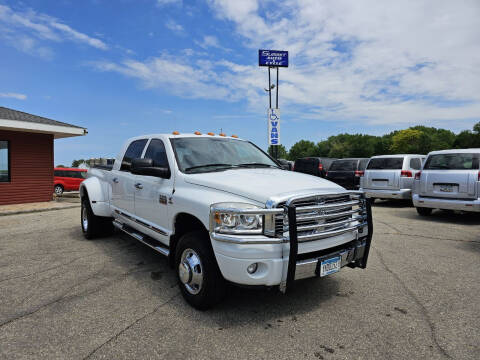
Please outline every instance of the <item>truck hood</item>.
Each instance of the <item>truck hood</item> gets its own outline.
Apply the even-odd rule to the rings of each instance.
[[[268,200],[272,200],[276,201],[292,195],[312,193],[325,194],[345,191],[344,188],[334,183],[321,178],[301,173],[270,168],[264,169],[255,168],[253,169],[234,169],[217,172],[184,175],[187,183],[203,186],[230,193],[256,201],[264,203]]]

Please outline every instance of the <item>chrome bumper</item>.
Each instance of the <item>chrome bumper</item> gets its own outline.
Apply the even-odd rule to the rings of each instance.
[[[390,190],[370,189],[366,189],[364,188],[360,190],[364,192],[367,198],[394,199],[411,199],[412,197],[412,190],[410,189],[402,189],[396,190],[394,189]]]
[[[341,256],[341,267],[343,267],[360,260],[364,257],[367,244],[367,240],[360,240],[347,244],[345,248],[311,259],[296,261],[295,280],[297,280],[319,276],[319,265],[321,261],[327,259],[338,256]]]
[[[446,199],[448,198],[435,198],[423,197],[417,194],[413,194],[413,202],[415,207],[421,207],[451,210],[465,211],[476,212],[480,212],[480,199],[472,200]]]

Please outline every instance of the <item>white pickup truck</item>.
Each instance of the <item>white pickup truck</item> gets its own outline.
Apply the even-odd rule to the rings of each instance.
[[[251,142],[223,135],[182,134],[168,134],[145,135],[129,139],[117,157],[112,168],[91,168],[80,188],[82,230],[87,240],[109,232],[115,227],[168,257],[178,276],[179,285],[184,298],[197,309],[207,309],[221,299],[227,282],[250,286],[277,286],[285,293],[295,280],[332,274],[345,266],[362,268],[366,267],[373,229],[370,206],[361,192],[352,192],[319,177],[284,170],[271,158]]]

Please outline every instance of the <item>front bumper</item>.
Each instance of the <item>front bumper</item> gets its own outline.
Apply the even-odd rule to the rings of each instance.
[[[412,197],[412,190],[410,189],[388,190],[372,189],[362,188],[363,189],[359,189],[364,192],[367,198],[393,199],[411,199]]]
[[[364,200],[365,204],[368,225],[348,232],[339,234],[319,240],[299,243],[296,231],[296,214],[295,203],[287,204],[284,209],[288,216],[289,234],[288,238],[273,238],[264,236],[246,237],[216,234],[212,231],[210,234],[215,255],[221,272],[225,279],[234,283],[245,285],[258,285],[273,286],[278,285],[283,292],[292,286],[295,280],[318,276],[319,261],[333,257],[341,256],[341,267],[345,266],[362,268],[366,267],[373,230],[372,225],[370,204]],[[257,271],[250,275],[246,269],[253,263],[258,263]]]
[[[446,199],[448,198],[437,198],[423,197],[417,194],[414,194],[412,199],[415,207],[435,208],[437,209],[454,210],[474,212],[480,212],[480,199],[472,200]]]

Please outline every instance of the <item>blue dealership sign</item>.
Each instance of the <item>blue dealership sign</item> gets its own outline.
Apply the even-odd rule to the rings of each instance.
[[[288,67],[288,51],[266,50],[259,50],[259,66],[283,67]]]

